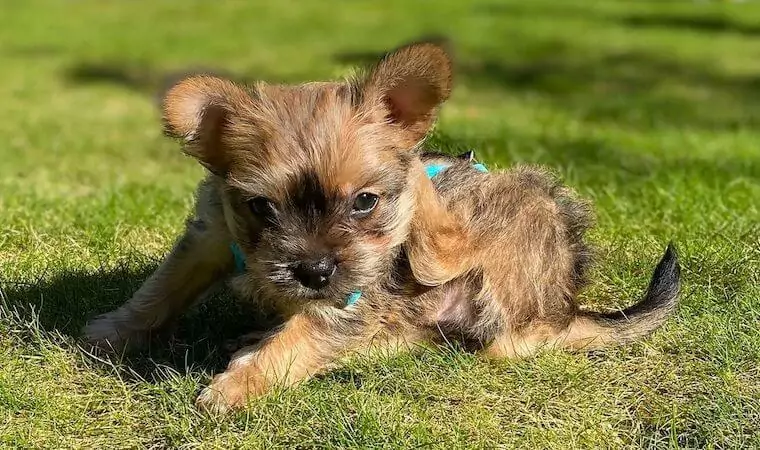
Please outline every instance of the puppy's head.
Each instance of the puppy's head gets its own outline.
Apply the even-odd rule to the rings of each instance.
[[[248,272],[255,277],[258,287],[274,297],[298,300],[340,299],[390,273],[388,266],[406,237],[415,201],[412,186],[416,179],[411,167],[419,162],[414,151],[432,126],[439,105],[448,98],[451,88],[451,61],[446,51],[434,43],[416,43],[387,54],[368,74],[346,82],[311,83],[297,86],[258,84],[248,89],[217,77],[199,76],[186,79],[169,90],[162,105],[167,133],[185,140],[185,152],[199,160],[217,178],[223,194],[226,219],[232,233],[247,256]]]

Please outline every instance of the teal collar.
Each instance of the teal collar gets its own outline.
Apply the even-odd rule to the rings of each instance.
[[[235,270],[238,273],[243,273],[246,268],[246,262],[245,257],[241,249],[237,243],[234,242],[229,246],[234,258]],[[450,164],[437,163],[439,164],[429,164],[425,167],[427,176],[431,179],[438,175],[450,167]],[[362,295],[363,293],[357,290],[350,293],[345,300],[345,307],[355,305]],[[486,166],[481,163],[473,163],[472,165],[475,170],[483,173],[488,172]]]

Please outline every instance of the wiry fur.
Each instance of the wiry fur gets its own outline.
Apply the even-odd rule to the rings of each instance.
[[[522,166],[500,173],[479,173],[469,161],[417,151],[451,89],[451,62],[444,49],[433,43],[410,44],[389,54],[367,74],[348,81],[285,86],[258,84],[248,89],[212,76],[195,76],[182,81],[167,93],[163,106],[166,132],[185,141],[185,151],[209,169],[209,176],[199,187],[195,216],[165,262],[125,305],[94,320],[85,331],[90,342],[118,347],[139,341],[182,311],[216,280],[233,276],[233,258],[228,246],[236,242],[246,256],[247,271],[232,278],[238,295],[278,310],[285,320],[284,326],[235,354],[226,372],[216,376],[198,399],[200,405],[214,409],[242,406],[248,397],[265,392],[275,383],[293,384],[332,366],[344,354],[376,348],[399,348],[416,343],[456,339],[493,357],[527,356],[545,346],[582,350],[631,341],[656,329],[675,306],[679,283],[676,256],[670,247],[657,270],[644,301],[619,313],[586,312],[574,300],[584,282],[590,253],[583,236],[591,223],[590,207],[543,169]],[[337,267],[327,286],[316,288],[298,282],[293,272],[303,261],[328,257]],[[351,213],[354,200],[362,192],[380,196],[376,208],[360,219]],[[431,181],[424,173],[424,162],[444,161],[451,166]],[[268,213],[252,212],[250,200],[268,198]],[[355,305],[344,307],[346,296],[357,288],[363,295]]]

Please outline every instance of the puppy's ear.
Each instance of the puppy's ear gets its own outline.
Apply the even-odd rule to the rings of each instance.
[[[416,145],[427,133],[435,120],[438,108],[449,97],[452,86],[452,62],[448,51],[441,42],[423,42],[406,45],[388,54],[369,72],[361,88],[362,105],[370,110],[374,119],[387,122],[399,129],[410,147]]]
[[[223,145],[223,134],[230,121],[231,114],[253,106],[253,100],[248,92],[233,82],[216,77],[205,75],[199,75],[184,79],[168,90],[164,97],[162,106],[165,131],[170,136],[180,138],[184,141],[184,149],[185,153],[196,158],[199,162],[216,175],[224,175],[229,167],[229,155]]]

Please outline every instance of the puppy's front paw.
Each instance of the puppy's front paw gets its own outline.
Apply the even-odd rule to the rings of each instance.
[[[201,409],[214,413],[224,413],[245,407],[249,399],[261,395],[267,391],[266,383],[263,377],[229,372],[226,372],[215,376],[209,386],[203,389],[196,401],[196,406]]]
[[[97,317],[88,323],[83,330],[84,341],[91,346],[102,350],[119,352],[125,349],[127,345],[131,346],[140,344],[144,337],[144,333],[136,331],[129,324],[129,319],[119,310],[115,310]]]

